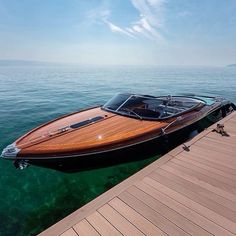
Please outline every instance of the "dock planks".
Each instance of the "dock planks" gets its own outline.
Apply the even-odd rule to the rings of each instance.
[[[219,122],[225,125],[225,129],[229,136],[225,136],[211,131],[217,126],[215,124],[204,131],[185,144],[178,147],[137,173],[111,189],[38,235],[43,236],[111,235],[216,235],[221,236],[226,235],[231,236],[236,234],[236,116],[236,112],[234,112]]]

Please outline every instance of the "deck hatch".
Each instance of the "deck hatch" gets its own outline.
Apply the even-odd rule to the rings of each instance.
[[[96,117],[82,121],[71,125],[70,128],[71,128],[75,129],[89,124],[92,123],[96,122],[105,118],[102,116],[96,116]]]

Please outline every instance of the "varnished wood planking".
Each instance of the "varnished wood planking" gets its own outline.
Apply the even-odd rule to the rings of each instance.
[[[99,149],[100,151],[104,148],[108,148],[108,144],[111,149],[119,146],[123,146],[129,144],[133,144],[156,137],[161,134],[161,129],[171,122],[175,120],[175,118],[159,121],[152,121],[136,119],[120,115],[105,111],[100,108],[94,108],[66,116],[62,119],[58,119],[42,126],[27,134],[16,142],[17,146],[21,150],[18,154],[19,157],[29,156],[34,157],[38,155],[46,155],[55,154],[59,155],[65,153],[77,153],[86,152]],[[207,115],[214,107],[218,107],[221,103],[216,103],[213,107],[205,106],[195,110],[182,114],[182,118],[181,121],[177,121],[168,128],[168,132],[175,131],[193,123]],[[77,129],[70,129],[64,132],[58,133],[58,129],[65,127],[69,127],[72,124],[96,117],[101,115],[104,119],[81,127]],[[48,133],[55,133],[52,135],[48,135]]]
[[[109,145],[116,143],[123,142],[130,139],[130,138],[134,138],[149,132],[153,132],[166,124],[165,122],[137,120],[132,118],[124,117],[116,115],[109,119],[104,119],[103,121],[95,123],[89,126],[80,128],[77,130],[60,135],[43,142],[24,149],[22,152],[26,154],[34,151],[39,153],[45,151],[45,150],[49,152],[69,151],[93,148],[104,144]]]
[[[36,138],[40,136],[48,133],[48,128],[50,125],[50,131],[54,131],[67,125],[73,124],[99,115],[102,116],[109,115],[107,112],[103,111],[99,108],[94,108],[83,111],[84,110],[81,111],[66,115],[50,121],[47,123],[43,124],[29,132],[28,133],[17,140],[17,144],[21,144],[27,142]]]

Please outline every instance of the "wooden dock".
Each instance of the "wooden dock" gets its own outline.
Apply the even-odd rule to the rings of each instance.
[[[117,235],[196,235],[200,236],[209,235],[236,235],[236,112],[234,112],[218,123],[224,124],[227,135],[223,136],[216,132],[212,132],[216,124],[210,127],[185,144],[178,147],[137,173],[103,194],[40,234],[40,236],[70,236]]]

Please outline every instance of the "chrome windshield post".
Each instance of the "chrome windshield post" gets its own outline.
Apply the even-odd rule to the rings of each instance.
[[[165,133],[166,129],[167,129],[172,125],[178,121],[180,121],[184,118],[182,116],[178,116],[180,117],[177,117],[174,121],[170,122],[167,126],[161,129],[162,135],[166,135],[166,131]]]
[[[124,106],[122,105],[125,105],[126,102],[131,99],[131,97],[135,96],[133,95],[132,95],[128,97],[115,111],[117,111],[115,112],[119,111],[120,108]]]

